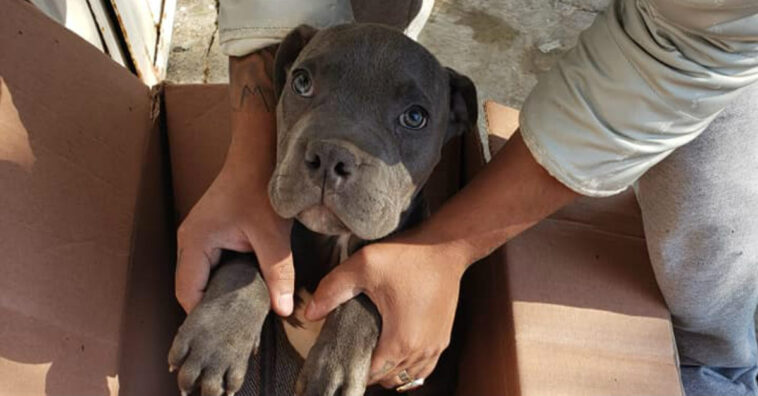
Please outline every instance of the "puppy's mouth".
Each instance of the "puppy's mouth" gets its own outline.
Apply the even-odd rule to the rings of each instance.
[[[322,202],[302,211],[296,216],[299,221],[308,228],[315,232],[328,235],[340,235],[352,232],[338,216]]]

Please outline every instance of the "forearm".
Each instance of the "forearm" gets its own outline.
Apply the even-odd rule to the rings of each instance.
[[[275,48],[270,47],[242,57],[229,57],[231,119],[232,141],[230,145],[224,168],[245,174],[264,193],[275,163],[276,147],[276,127],[275,112],[276,102],[273,84],[273,68]]]
[[[451,199],[413,234],[419,243],[435,245],[451,254],[459,256],[460,260],[453,261],[469,264],[487,255],[493,250],[579,196],[550,175],[534,159],[517,132],[487,166],[459,193]]]

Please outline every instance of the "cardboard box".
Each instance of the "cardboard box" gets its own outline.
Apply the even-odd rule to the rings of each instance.
[[[226,86],[170,86],[152,91],[110,59],[21,0],[0,0],[3,17],[0,33],[0,252],[0,396],[51,395],[178,395],[174,376],[167,371],[166,354],[182,314],[173,297],[174,232],[177,222],[197,200],[219,170],[229,139]],[[455,344],[462,345],[458,395],[583,395],[680,394],[670,322],[650,272],[633,197],[628,195],[605,201],[580,200],[523,235],[471,270],[464,283],[461,312],[464,319]],[[432,206],[440,205],[483,165],[483,154],[475,130],[445,148],[444,160],[430,182]],[[515,112],[509,109],[494,130],[513,130]]]
[[[468,272],[466,301],[468,330],[464,352],[460,365],[459,395],[515,395],[530,396],[553,395],[599,396],[622,395],[683,395],[670,316],[654,278],[647,253],[640,212],[633,192],[628,191],[617,196],[604,199],[581,198],[515,238]],[[490,133],[490,146],[496,152],[517,127],[518,111],[487,101],[485,107]]]
[[[22,0],[1,0],[0,7],[3,11],[0,33],[0,252],[0,394],[12,396],[37,395],[167,395],[176,393],[175,379],[167,372],[166,352],[182,313],[173,297],[174,229],[170,208],[171,200],[165,141],[161,132],[157,94],[102,53]]]

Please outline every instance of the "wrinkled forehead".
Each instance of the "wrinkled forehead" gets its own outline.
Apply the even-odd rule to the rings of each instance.
[[[406,37],[401,32],[374,25],[345,25],[320,31],[311,41],[299,56],[294,67],[307,69],[315,76],[325,76],[336,85],[360,92],[367,90],[376,93],[389,93],[394,97],[403,96],[413,100],[430,102],[444,100],[448,79],[446,72],[433,55],[421,45]]]

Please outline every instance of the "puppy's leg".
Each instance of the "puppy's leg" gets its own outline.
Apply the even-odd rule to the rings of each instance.
[[[169,363],[171,367],[178,368],[178,384],[183,394],[191,392],[196,386],[201,387],[203,396],[219,396],[225,393],[232,394],[238,391],[242,385],[251,352],[258,347],[262,325],[270,309],[270,299],[268,291],[252,256],[239,256],[219,266],[213,275],[203,299],[190,313],[180,328],[169,353]]]
[[[378,339],[380,328],[380,316],[372,302],[365,295],[360,295],[339,307],[328,316],[315,345],[311,349],[307,357],[296,386],[296,394],[300,396],[364,396],[372,353]]]

